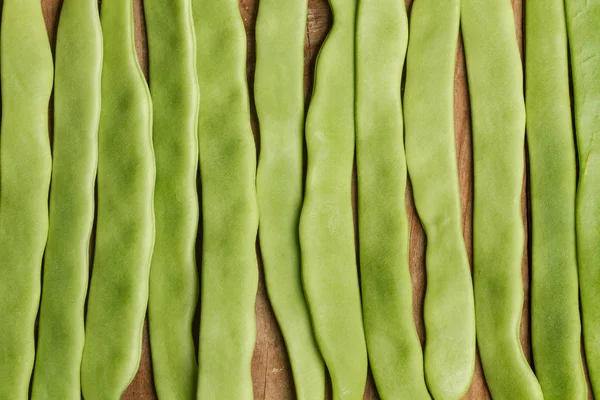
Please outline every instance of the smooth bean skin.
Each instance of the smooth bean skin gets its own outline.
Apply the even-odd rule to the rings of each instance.
[[[461,23],[465,48],[471,108],[473,136],[474,181],[473,249],[474,261],[474,286],[477,338],[484,374],[492,396],[496,400],[511,400],[520,399],[535,400],[543,398],[540,386],[525,357],[519,341],[520,321],[523,303],[523,286],[521,274],[521,264],[524,247],[524,232],[521,210],[521,198],[523,185],[525,113],[523,93],[523,74],[510,0],[461,0]]]
[[[88,285],[90,236],[93,224],[95,204],[94,195],[98,153],[98,129],[100,114],[100,92],[102,61],[102,39],[97,0],[65,0],[62,6],[57,35],[54,95],[54,120],[52,185],[50,193],[49,230],[44,262],[42,299],[40,309],[38,341],[32,391],[32,399],[81,399],[80,367],[84,343],[84,308]]]
[[[414,323],[412,303],[412,284],[409,268],[409,231],[405,201],[407,174],[404,155],[402,106],[400,89],[408,39],[408,22],[404,2],[396,0],[360,1],[358,5],[356,36],[356,147],[358,190],[358,216],[363,316],[370,367],[381,399],[430,399],[423,373],[423,354]]]
[[[250,121],[249,96],[246,78],[246,36],[237,0],[193,0],[192,4],[197,42],[197,74],[202,98],[199,119],[199,153],[202,190],[202,216],[203,228],[199,354],[199,372],[197,398],[201,400],[224,399],[249,400],[253,398],[251,363],[256,335],[255,301],[258,282],[258,270],[255,246],[258,226],[258,210],[255,186],[256,164],[256,151]]]
[[[0,399],[15,400],[24,400],[28,398],[30,378],[34,364],[34,328],[39,305],[42,259],[48,231],[48,194],[51,172],[51,157],[48,130],[48,106],[53,83],[53,62],[40,2],[36,0],[4,0],[0,30],[0,80],[2,100],[2,118],[0,130],[0,265],[0,316],[2,320],[0,327]]]
[[[476,350],[475,317],[473,288],[468,257],[462,233],[462,219],[454,131],[454,74],[460,15],[460,1],[415,0],[411,12],[410,39],[407,58],[407,72],[405,93],[406,155],[417,210],[427,235],[426,265],[427,284],[424,308],[425,334],[425,373],[428,386],[434,399],[460,399],[469,388],[474,373]]]
[[[334,17],[334,23],[320,51],[315,71],[315,85],[307,116],[305,132],[307,151],[307,171],[304,203],[301,211],[300,232],[302,279],[317,342],[332,381],[333,399],[362,399],[366,379],[367,365],[366,345],[363,328],[360,293],[357,273],[351,195],[352,170],[354,151],[354,44],[356,9],[356,0],[331,0],[330,4]]]
[[[97,191],[97,221],[95,251],[86,318],[86,333],[82,364],[82,389],[85,400],[104,399],[118,399],[136,374],[141,354],[142,333],[148,299],[149,274],[154,238],[153,196],[155,179],[155,165],[152,144],[152,106],[148,89],[135,52],[133,26],[133,6],[131,0],[103,0],[101,6],[101,20],[104,52],[101,91],[102,98],[99,131],[99,149]]]
[[[600,157],[600,143],[597,139],[600,129],[600,0],[565,0],[568,36],[573,83],[575,127],[579,162],[579,172],[576,207],[577,253],[584,346],[588,370],[592,388],[595,395],[600,395],[600,322],[600,270],[600,250],[598,246],[600,239]]]
[[[191,0],[180,0],[167,2],[156,0],[144,0],[144,6],[149,48],[150,88],[153,105],[153,142],[156,161],[156,181],[154,203],[156,230],[150,277],[148,314],[154,381],[158,396],[162,399],[195,399],[197,386],[197,367],[192,325],[198,299],[198,278],[195,254],[199,212],[196,179],[198,164],[197,124],[198,118],[199,92],[196,71],[196,47],[191,5]]]
[[[301,279],[298,225],[303,196],[304,70],[304,44],[308,1],[284,2],[277,0],[262,0],[259,5],[256,26],[256,64],[254,94],[260,127],[261,149],[257,174],[257,190],[259,209],[259,235],[267,292],[285,341],[291,364],[297,399],[302,400],[322,399],[325,393],[325,373],[324,364],[315,340]]]
[[[532,345],[536,374],[546,400],[573,399],[587,399],[587,386],[581,355],[581,328],[580,324],[575,221],[576,185],[576,157],[573,133],[569,90],[568,51],[564,4],[562,0],[527,0],[525,47],[527,132],[531,194],[532,244],[531,325]]]

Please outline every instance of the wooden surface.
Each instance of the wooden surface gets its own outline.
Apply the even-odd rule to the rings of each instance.
[[[293,382],[284,344],[265,291],[259,252],[260,281],[256,303],[257,339],[252,366],[255,400],[281,400],[294,399]],[[455,77],[455,116],[457,159],[462,199],[463,231],[470,259],[472,260],[472,161],[469,104],[463,52],[460,38]],[[426,240],[412,201],[410,186],[406,200],[410,225],[410,266],[413,284],[414,313],[415,321],[420,338],[424,341],[424,331],[422,310],[426,283],[425,279],[424,252]],[[312,71],[318,50],[331,24],[331,14],[326,0],[310,0],[306,35],[305,60],[306,94],[309,99],[312,83]],[[138,374],[124,395],[122,399],[155,399],[149,346],[146,327],[144,334],[143,353]],[[240,10],[248,35],[248,78],[251,100],[254,65],[254,26],[259,0],[239,0]],[[525,296],[521,334],[521,340],[527,357],[531,360],[530,339],[528,332],[529,323],[528,300],[529,284],[527,246],[523,258],[523,276]],[[143,15],[142,0],[134,0],[138,54],[143,69],[148,77],[147,51]],[[51,44],[54,49],[56,28],[62,0],[42,0]],[[464,399],[485,399],[490,398],[478,359],[473,384]],[[517,33],[522,49],[522,0],[513,0]],[[372,379],[368,378],[364,399],[374,400],[378,398]],[[252,121],[258,149],[259,145],[256,117],[253,104]],[[524,193],[523,219],[527,222],[526,198]],[[413,0],[406,0],[409,7]]]

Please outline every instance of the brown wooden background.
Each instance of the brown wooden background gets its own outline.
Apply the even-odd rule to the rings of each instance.
[[[256,304],[257,338],[252,366],[255,400],[283,400],[295,398],[291,372],[283,341],[266,294],[259,255],[260,280]],[[470,259],[472,259],[472,161],[469,102],[462,44],[459,39],[455,78],[455,116],[457,159],[459,168],[463,218],[463,231]],[[419,335],[424,341],[424,329],[422,315],[424,292],[426,286],[424,261],[425,237],[413,205],[410,187],[406,199],[410,226],[410,266],[413,284],[414,316]],[[305,87],[308,101],[312,85],[312,71],[318,50],[328,30],[332,20],[327,0],[309,0],[309,5],[305,51]],[[122,399],[156,399],[153,387],[151,359],[146,329],[144,337],[143,353],[138,374],[124,395]],[[248,39],[248,60],[247,69],[250,94],[252,98],[254,67],[254,26],[260,0],[239,0],[240,11],[246,27]],[[529,283],[527,245],[523,257],[523,277],[525,296],[521,334],[521,340],[527,355],[531,361],[529,329],[529,305],[528,301]],[[142,67],[148,77],[147,52],[142,0],[133,0],[135,9],[137,49]],[[56,30],[62,0],[41,0],[51,43],[54,50]],[[478,359],[473,384],[464,399],[485,399],[490,398]],[[522,48],[522,30],[523,0],[511,0],[514,8],[517,33]],[[374,400],[378,398],[372,379],[369,377],[363,399]],[[253,107],[252,121],[258,149],[259,145],[256,117]],[[527,224],[526,191],[524,189],[523,204],[523,218]],[[413,0],[405,0],[409,9]]]

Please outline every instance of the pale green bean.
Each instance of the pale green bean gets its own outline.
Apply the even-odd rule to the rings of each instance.
[[[199,117],[199,153],[202,190],[202,219],[203,227],[199,359],[198,400],[224,399],[247,400],[253,398],[251,363],[256,334],[255,308],[258,274],[255,243],[257,234],[258,216],[255,185],[256,153],[250,122],[249,96],[246,78],[246,36],[237,0],[193,0],[192,4],[197,41],[197,72],[202,100]]]
[[[134,44],[133,17],[133,5],[131,0],[103,0],[101,7],[101,22],[104,41],[104,50],[101,92],[102,97],[99,136],[97,223],[95,249],[86,320],[86,332],[82,364],[82,390],[86,400],[119,398],[136,374],[141,354],[142,334],[148,298],[149,272],[154,239],[153,195],[155,179],[155,166],[152,145],[152,107],[148,88],[138,62]]]
[[[428,386],[435,399],[460,399],[470,387],[474,371],[476,347],[473,288],[468,257],[462,233],[462,219],[454,131],[454,75],[460,14],[460,1],[416,0],[411,11],[410,39],[407,58],[407,71],[405,95],[406,141],[406,154],[416,207],[427,236],[426,264],[427,282],[424,310],[425,334],[425,373]]]
[[[304,201],[301,213],[300,226],[301,262],[304,288],[312,319],[316,340],[331,378],[334,399],[362,399],[367,371],[367,358],[356,264],[351,196],[352,170],[354,151],[354,88],[355,70],[354,55],[356,0],[331,0],[330,4],[334,15],[333,25],[320,51],[315,71],[315,85],[308,112],[305,131],[307,150],[307,172]]]
[[[257,188],[260,216],[259,232],[262,257],[265,273],[266,286],[270,301],[286,343],[293,374],[297,400],[310,400],[322,398],[325,392],[325,373],[323,361],[315,341],[309,312],[304,295],[301,278],[298,224],[303,195],[304,71],[304,48],[308,0],[289,2],[278,0],[260,0],[256,25],[256,48],[255,95],[257,112],[260,125],[261,150],[257,175]]]
[[[564,4],[562,0],[526,0],[526,90],[527,134],[530,174],[532,237],[531,330],[533,353],[536,373],[546,400],[575,399],[587,399],[587,387],[581,353],[581,327],[580,322],[576,246],[575,213],[576,189],[576,156],[572,124],[569,88],[568,53]]]
[[[100,113],[100,84],[102,61],[102,38],[97,0],[65,0],[62,6],[58,28],[55,63],[53,157],[52,185],[50,195],[49,231],[44,263],[42,300],[40,309],[38,341],[32,392],[32,399],[68,399],[77,400],[81,398],[80,368],[84,342],[84,309],[88,283],[90,236],[93,224],[95,204],[94,196],[98,151],[98,128]]]
[[[524,246],[524,229],[521,211],[524,164],[525,111],[523,93],[523,73],[510,0],[461,0],[461,23],[465,49],[471,107],[473,138],[474,182],[473,244],[474,266],[474,288],[478,347],[486,380],[492,396],[496,400],[514,400],[518,399],[537,400],[543,398],[540,386],[526,359],[519,341],[520,322],[524,296],[521,269]]]
[[[2,100],[2,114],[0,142],[0,314],[2,321],[0,328],[0,400],[24,400],[28,398],[29,386],[34,360],[34,328],[39,305],[42,258],[48,231],[48,193],[51,171],[51,158],[48,131],[48,108],[53,78],[52,56],[39,0],[4,0],[0,30],[0,57],[1,61],[0,80]]]
[[[409,271],[409,231],[405,201],[407,175],[403,143],[403,120],[400,88],[408,38],[408,22],[404,2],[399,0],[359,0],[356,33],[356,98],[355,102],[359,235],[363,317],[370,364],[380,399],[430,399],[424,378],[422,350],[415,327],[412,304],[412,283]]]
[[[196,179],[198,164],[197,130],[199,95],[196,73],[196,47],[190,0],[179,0],[166,2],[161,0],[144,0],[144,7],[149,48],[150,86],[153,104],[153,139],[156,161],[156,186],[154,199],[156,222],[156,238],[151,266],[148,317],[154,382],[159,399],[195,399],[197,384],[197,369],[192,330],[192,323],[197,304],[198,290],[198,281],[195,252],[198,223],[198,195],[196,189]]]
[[[566,0],[567,27],[573,80],[574,110],[579,166],[576,207],[577,251],[583,332],[586,359],[591,383],[595,397],[600,396],[600,323],[600,236],[600,143],[598,136],[600,132],[600,0]]]

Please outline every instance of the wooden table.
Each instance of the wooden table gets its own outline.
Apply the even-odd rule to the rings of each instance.
[[[266,294],[260,261],[260,254],[258,254],[261,275],[256,304],[257,339],[252,366],[255,400],[282,400],[294,398],[292,376],[283,341]],[[455,118],[457,157],[462,198],[463,230],[470,260],[472,261],[472,208],[473,184],[469,102],[462,44],[459,37],[459,44],[455,78]],[[410,225],[410,266],[413,284],[414,316],[420,339],[424,340],[423,303],[425,286],[424,255],[426,239],[413,204],[411,191],[409,186],[406,202]],[[331,24],[331,14],[326,0],[309,0],[309,8],[305,52],[305,78],[306,98],[309,99],[312,85],[312,71],[318,50]],[[138,374],[124,395],[122,399],[156,399],[153,385],[150,353],[146,326],[144,333],[143,353]],[[248,34],[248,61],[247,68],[249,87],[252,101],[254,66],[254,28],[259,0],[239,0],[241,14]],[[527,358],[531,360],[529,329],[529,279],[527,245],[523,257],[523,276],[525,295],[521,334],[521,339]],[[137,48],[142,67],[148,77],[148,63],[142,0],[134,0]],[[42,0],[49,36],[54,49],[57,22],[62,0]],[[488,399],[489,395],[478,359],[473,384],[464,399]],[[513,0],[517,33],[522,49],[522,0]],[[368,379],[364,399],[374,400],[378,398],[372,379]],[[524,178],[523,219],[527,225],[526,182]],[[253,104],[252,122],[257,143],[259,149],[258,128]],[[405,0],[409,7],[413,0]]]

